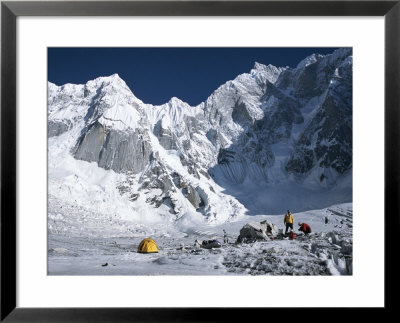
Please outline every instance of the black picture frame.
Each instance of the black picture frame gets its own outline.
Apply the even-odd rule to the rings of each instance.
[[[254,308],[98,308],[17,308],[16,255],[17,192],[16,117],[16,20],[18,16],[384,16],[385,22],[385,191],[385,307],[369,313],[369,317],[382,319],[382,310],[391,310],[394,306],[390,293],[398,284],[399,279],[389,255],[398,255],[395,239],[399,236],[399,218],[398,213],[400,197],[399,190],[399,163],[400,151],[399,147],[400,75],[400,0],[390,1],[319,1],[76,1],[72,2],[42,1],[1,1],[1,8],[1,286],[1,321],[8,322],[131,322],[169,322],[238,321],[243,311],[248,311],[247,315],[265,317],[266,312],[273,309]],[[273,310],[284,317],[287,309],[277,308]],[[327,308],[323,315],[327,317],[332,309]],[[297,309],[300,315],[303,310]]]

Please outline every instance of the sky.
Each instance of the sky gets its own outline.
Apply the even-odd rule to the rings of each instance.
[[[117,73],[127,84],[136,97],[146,103],[158,105],[168,102],[171,97],[177,97],[193,106],[197,105],[206,100],[219,86],[241,74],[250,72],[256,62],[268,65],[296,67],[301,60],[314,53],[330,54],[337,48],[48,48],[48,80],[60,86],[67,83],[82,84],[101,76],[107,76]]]

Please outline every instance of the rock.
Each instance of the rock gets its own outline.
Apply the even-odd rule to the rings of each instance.
[[[53,120],[49,120],[48,123],[48,137],[58,136],[65,132],[69,130],[72,126],[71,122],[68,120],[59,121]]]
[[[277,253],[277,251],[273,246],[272,248],[266,249],[263,250],[263,253],[270,254]]]
[[[276,225],[272,223],[267,221],[268,220],[263,220],[265,221],[261,221],[260,224],[261,225],[265,227],[266,227],[266,234],[269,236],[274,236],[278,233],[278,229]]]
[[[202,203],[202,199],[201,198],[197,191],[190,185],[189,186],[188,184],[187,189],[186,197],[194,207],[196,209],[198,209]]]
[[[270,239],[266,233],[267,232],[268,222],[264,221],[264,223],[252,222],[248,223],[241,228],[239,236],[237,239],[237,242],[247,241],[250,242],[257,240],[270,240]]]
[[[151,150],[151,145],[149,140],[147,140],[145,134],[136,131],[124,132],[116,130],[106,130],[99,122],[95,122],[90,128],[79,140],[74,153],[75,158],[91,162],[96,161],[100,167],[107,169],[111,169],[117,172],[122,172],[131,171],[137,173],[143,170],[150,160]]]
[[[164,120],[160,120],[155,126],[153,131],[156,136],[158,137],[159,141],[159,142],[165,149],[170,150],[174,150],[178,148],[177,145],[177,139],[175,135],[171,130],[167,128],[163,128],[162,121]]]
[[[330,241],[330,243],[334,244],[334,245],[339,243],[339,237],[335,234],[333,232],[329,232],[326,234],[326,238]]]
[[[129,198],[129,200],[133,202],[134,201],[135,201],[139,198],[140,194],[138,193],[134,194],[131,194]]]

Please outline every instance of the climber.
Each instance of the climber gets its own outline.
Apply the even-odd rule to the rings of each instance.
[[[224,236],[224,243],[229,243],[228,237],[226,232],[224,228],[223,230]]]
[[[307,235],[312,232],[310,225],[306,224],[308,223],[303,223],[299,222],[298,225],[300,226],[298,230],[302,232],[304,232],[305,235]]]
[[[292,230],[293,230],[293,225],[294,221],[293,216],[288,209],[287,212],[284,217],[284,223],[286,226],[285,234],[286,236],[289,228]]]

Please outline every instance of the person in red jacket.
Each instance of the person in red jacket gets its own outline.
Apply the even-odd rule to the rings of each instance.
[[[303,223],[299,222],[298,225],[300,226],[298,230],[302,232],[304,232],[305,235],[307,235],[312,232],[310,225],[306,224],[308,223]]]

